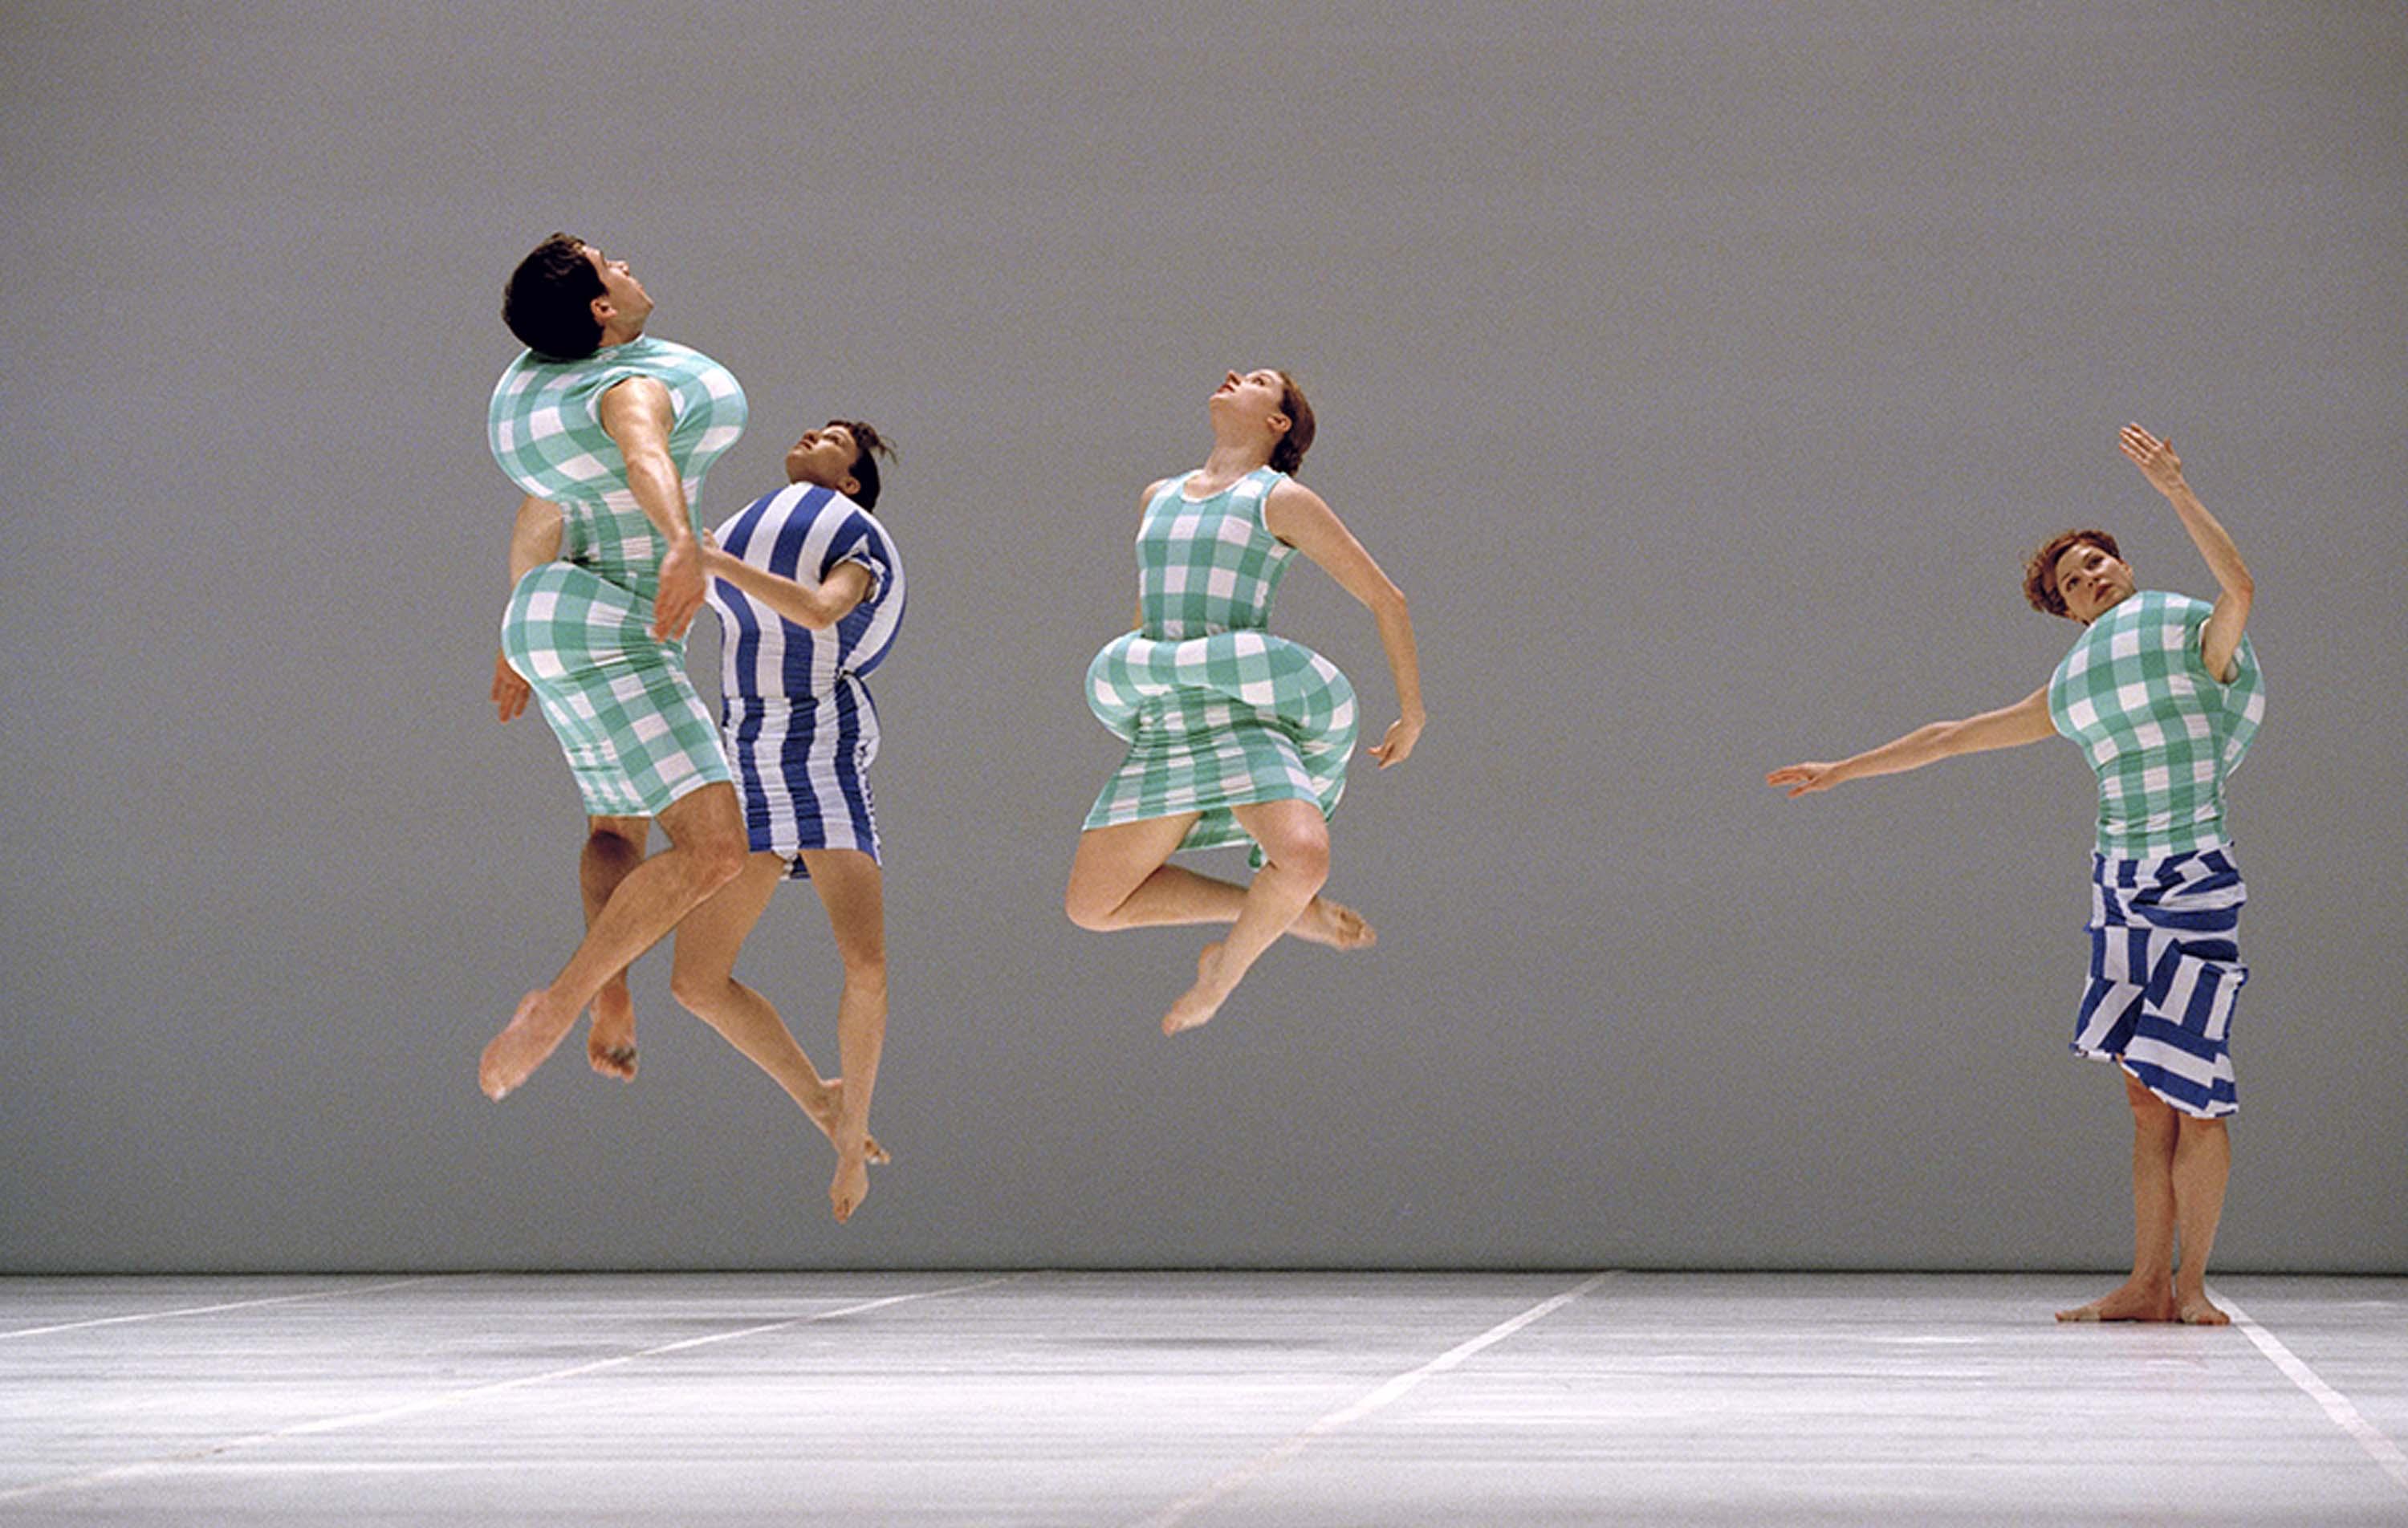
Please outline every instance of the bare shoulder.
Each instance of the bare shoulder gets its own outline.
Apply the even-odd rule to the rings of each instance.
[[[1140,502],[1140,514],[1149,507],[1165,487],[1175,479],[1169,478],[1156,478],[1148,485],[1141,494]]]
[[[1294,546],[1312,536],[1316,531],[1333,527],[1342,529],[1334,511],[1318,493],[1291,478],[1282,478],[1264,501],[1263,517],[1265,526],[1278,538]]]

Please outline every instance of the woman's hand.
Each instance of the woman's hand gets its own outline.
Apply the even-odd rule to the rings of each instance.
[[[524,710],[531,693],[531,687],[509,664],[506,655],[497,655],[490,696],[496,707],[499,720],[507,724]]]
[[[2181,463],[2169,442],[2159,440],[2136,423],[2128,423],[2121,432],[2120,444],[2123,452],[2139,466],[2153,486],[2171,500],[2186,490]]]
[[[1400,718],[1390,726],[1381,743],[1372,746],[1366,750],[1377,760],[1382,769],[1403,761],[1411,755],[1425,724],[1423,721]]]
[[[1787,787],[1786,794],[1793,799],[1802,794],[1828,789],[1840,782],[1834,776],[1837,764],[1826,762],[1806,762],[1774,770],[1767,776],[1767,784],[1775,788]]]

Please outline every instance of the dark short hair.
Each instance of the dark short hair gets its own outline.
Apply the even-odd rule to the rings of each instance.
[[[2045,542],[2028,560],[2023,586],[2029,605],[2043,613],[2072,619],[2056,581],[2056,566],[2065,551],[2077,545],[2093,545],[2119,562],[2123,559],[2117,542],[2108,532],[2096,529],[2079,529],[2061,532]]]
[[[592,355],[599,346],[604,327],[592,312],[592,301],[608,292],[592,264],[583,242],[564,233],[554,233],[521,262],[506,284],[502,316],[513,335],[538,355],[552,360],[574,360]]]
[[[1273,446],[1268,464],[1275,470],[1294,475],[1313,440],[1316,428],[1313,413],[1299,386],[1284,368],[1277,371],[1283,384],[1280,411],[1291,420],[1291,427]]]
[[[873,510],[882,491],[882,477],[874,456],[882,455],[892,461],[897,459],[897,453],[873,426],[854,420],[830,419],[824,427],[842,427],[850,432],[856,445],[856,459],[848,475],[855,479],[859,491],[851,496],[862,508]]]

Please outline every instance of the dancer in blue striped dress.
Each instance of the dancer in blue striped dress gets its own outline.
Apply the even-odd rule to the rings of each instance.
[[[882,487],[875,453],[892,453],[870,425],[834,420],[803,436],[785,457],[789,487],[763,496],[720,526],[704,560],[714,579],[709,599],[722,624],[722,737],[744,798],[751,854],[743,872],[678,927],[672,993],[777,1080],[836,1146],[838,1163],[829,1193],[836,1220],[848,1221],[867,1193],[867,1165],[886,1158],[867,1129],[888,1011],[880,838],[866,774],[881,740],[877,714],[864,678],[888,656],[905,610],[904,564],[885,528],[871,511]],[[844,973],[838,1002],[841,1079],[821,1078],[771,1003],[733,976],[739,951],[781,880],[810,879],[827,916]]]
[[[903,564],[886,528],[869,512],[882,491],[877,455],[893,453],[872,426],[849,420],[807,432],[784,459],[789,487],[760,497],[703,543],[704,567],[712,578],[708,601],[722,623],[722,735],[742,795],[751,854],[739,875],[679,924],[671,992],[781,1085],[839,1152],[830,1197],[838,1221],[847,1221],[867,1194],[867,1164],[889,1160],[866,1127],[886,1020],[886,974],[878,832],[865,772],[879,749],[878,717],[863,679],[890,651],[906,604]],[[844,1079],[822,1078],[771,1004],[733,977],[734,964],[778,884],[787,878],[811,878],[828,915],[844,973],[838,1011]],[[522,521],[520,555],[538,564],[557,553],[561,519],[538,502]],[[506,721],[524,707],[527,687],[497,678],[495,698]],[[633,1008],[624,1019],[624,1069],[595,1067],[632,1078],[635,1062]],[[643,819],[609,831],[634,831],[626,851],[641,859]],[[624,971],[613,989],[626,1002]]]
[[[2235,939],[2245,890],[2224,834],[2224,781],[2245,751],[2264,710],[2258,664],[2244,632],[2255,587],[2231,537],[2189,490],[2173,450],[2137,425],[2126,426],[2119,446],[2169,501],[2220,586],[2214,604],[2139,589],[2113,537],[2098,530],[2069,531],[2043,544],[2027,565],[2026,594],[2036,608],[2079,621],[2086,629],[2046,684],[2015,705],[1962,721],[1936,723],[1844,761],[1788,765],[1767,778],[1793,797],[1859,778],[1908,770],[1956,754],[2021,745],[2062,734],[2083,747],[2100,782],[2089,979],[2075,1021],[2074,1051],[2119,1065],[2136,1129],[2131,1174],[2136,1220],[2134,1264],[2127,1282],[2097,1301],[2058,1313],[2059,1321],[2151,1321],[2225,1325],[2203,1285],[2230,1169],[2226,1117],[2237,1107],[2227,1036],[2235,995],[2247,978]]]
[[[1383,769],[1410,756],[1425,724],[1412,630],[1404,596],[1320,497],[1292,478],[1315,431],[1312,411],[1290,377],[1266,369],[1228,375],[1208,402],[1215,443],[1201,470],[1152,483],[1140,499],[1139,628],[1105,646],[1089,669],[1089,704],[1130,750],[1086,821],[1065,898],[1071,921],[1095,931],[1160,924],[1230,923],[1226,936],[1204,947],[1195,981],[1162,1020],[1166,1035],[1206,1023],[1262,952],[1284,932],[1340,949],[1369,946],[1373,931],[1354,911],[1319,897],[1330,857],[1326,818],[1337,803],[1356,728],[1354,694],[1342,675],[1317,653],[1265,631],[1271,598],[1287,562],[1299,550],[1374,612],[1402,712],[1370,751]],[[1259,870],[1249,886],[1207,877],[1168,863],[1172,852],[1252,840]]]

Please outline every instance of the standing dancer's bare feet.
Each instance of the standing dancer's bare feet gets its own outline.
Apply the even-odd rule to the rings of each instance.
[[[838,1223],[846,1223],[867,1197],[868,1191],[866,1155],[846,1155],[840,1151],[838,1167],[830,1186],[830,1198],[834,1217]]]
[[[2162,1283],[2128,1281],[2105,1296],[2083,1306],[2057,1312],[2056,1319],[2061,1322],[2102,1322],[2120,1321],[2170,1322],[2182,1318],[2170,1286]]]
[[[837,1126],[840,1117],[843,1086],[841,1078],[825,1078],[817,1105],[805,1105],[808,1116],[833,1146],[837,1140]],[[865,1139],[865,1159],[870,1164],[886,1164],[892,1161],[890,1154],[871,1136]]]
[[[2226,1326],[2230,1324],[2230,1316],[2215,1306],[2203,1293],[2181,1298],[2178,1304],[2178,1320],[2185,1324],[2203,1326]]]
[[[547,991],[539,989],[525,995],[508,1025],[489,1042],[480,1058],[480,1086],[495,1102],[519,1086],[552,1052],[573,1025],[576,1012],[563,1016],[543,1012]]]
[[[632,1082],[636,1078],[638,1066],[635,1015],[631,996],[624,978],[601,990],[593,1003],[588,1045],[589,1064],[596,1073]]]
[[[1339,950],[1368,949],[1376,943],[1377,934],[1363,917],[1351,908],[1316,894],[1287,931],[1293,936]]]
[[[1162,1031],[1166,1036],[1204,1024],[1211,1019],[1227,995],[1227,991],[1217,988],[1212,979],[1222,944],[1215,941],[1206,946],[1198,957],[1197,983],[1176,1002],[1162,1022]]]

